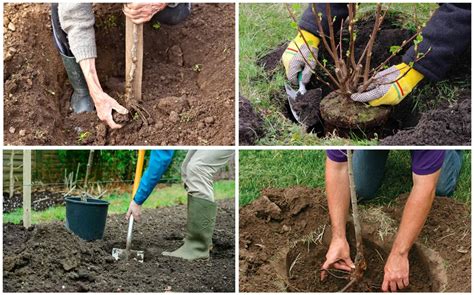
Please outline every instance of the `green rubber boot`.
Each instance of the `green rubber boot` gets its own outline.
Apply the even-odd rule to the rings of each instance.
[[[186,235],[183,246],[172,252],[163,252],[162,255],[176,257],[188,260],[192,260],[205,258],[209,258],[210,250],[212,247],[212,239],[217,211],[216,203],[200,198],[189,196],[188,201]]]
[[[79,64],[76,61],[74,57],[69,57],[62,54],[61,55],[68,77],[69,81],[72,86],[74,91],[71,97],[71,106],[74,113],[90,112],[94,111],[94,105],[90,96],[87,84]]]

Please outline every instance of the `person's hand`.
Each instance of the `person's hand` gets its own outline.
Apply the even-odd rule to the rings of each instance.
[[[355,93],[350,96],[352,100],[360,102],[368,102],[371,106],[390,105],[396,105],[402,101],[424,77],[421,73],[404,63],[402,63],[377,73],[374,79],[365,92],[361,93]]]
[[[327,276],[327,270],[333,268],[341,270],[350,272],[356,268],[350,257],[350,250],[349,245],[346,239],[332,239],[329,249],[326,255],[326,260],[322,266],[320,275],[321,281],[325,280]]]
[[[117,129],[123,126],[114,122],[112,115],[112,111],[114,110],[123,115],[127,114],[128,110],[117,102],[116,100],[111,97],[105,92],[102,91],[96,94],[91,93],[99,119],[104,122],[108,124],[112,129]]]
[[[388,291],[395,292],[402,289],[406,288],[409,284],[409,264],[408,255],[403,255],[391,253],[389,256],[384,269],[384,278],[382,286],[382,291],[386,292]]]
[[[136,24],[141,24],[150,21],[153,16],[157,13],[166,8],[167,3],[129,3],[124,5],[123,10],[126,17],[130,18],[131,21]]]
[[[313,71],[316,65],[316,60],[318,53],[319,38],[304,30],[301,31],[289,44],[287,48],[284,52],[281,59],[284,66],[287,78],[292,84],[296,85],[299,83],[298,78],[298,73],[302,71],[302,81],[305,85],[309,82]],[[309,47],[306,44],[304,40],[308,43]],[[313,54],[310,54],[312,50]]]
[[[126,219],[128,220],[129,219],[132,214],[136,222],[140,222],[141,220],[141,205],[136,204],[134,200],[133,199],[130,203],[128,211],[126,215]]]

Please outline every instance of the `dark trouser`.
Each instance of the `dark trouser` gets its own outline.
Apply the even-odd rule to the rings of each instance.
[[[163,10],[153,16],[152,23],[159,22],[168,25],[175,25],[183,21],[190,15],[191,11],[191,3],[180,3],[173,6],[170,5]],[[70,57],[74,57],[70,49],[66,33],[61,29],[58,12],[58,3],[52,3],[51,8],[51,19],[52,23],[53,33],[54,42],[59,51],[64,55]]]
[[[456,60],[470,47],[471,41],[471,3],[443,3],[436,11],[426,26],[422,31],[423,40],[419,46],[418,53],[426,53],[430,48],[430,52],[423,58],[414,64],[414,68],[420,72],[428,79],[434,81],[444,79],[448,71]],[[318,35],[318,29],[312,9],[313,4],[309,4],[298,24],[301,28]],[[340,20],[347,18],[348,14],[347,4],[343,3],[331,3],[330,7],[336,30],[340,27]],[[324,33],[328,34],[328,27],[326,15],[326,3],[319,3],[315,5],[317,11],[322,13],[322,22]],[[407,50],[402,60],[407,64],[416,60],[416,54],[413,46]]]
[[[384,176],[385,165],[389,154],[389,150],[358,150],[354,152],[353,165],[354,177],[357,195],[359,200],[364,201],[370,200],[376,197],[376,193],[382,184]],[[462,155],[463,151],[453,150],[447,150],[445,154],[445,158],[441,169],[441,173],[437,183],[436,192],[436,196],[451,196],[455,189],[459,176],[463,160]]]

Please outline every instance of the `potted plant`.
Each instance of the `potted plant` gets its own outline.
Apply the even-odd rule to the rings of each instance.
[[[329,60],[325,59],[320,61],[314,52],[310,51],[310,59],[315,61],[318,72],[313,68],[316,80],[323,85],[333,90],[320,101],[320,113],[325,129],[329,133],[337,129],[343,133],[353,130],[365,130],[380,126],[387,122],[392,108],[388,106],[371,107],[364,103],[351,100],[351,94],[365,92],[376,79],[378,74],[386,68],[391,60],[409,44],[414,43],[417,59],[408,65],[410,71],[414,63],[425,57],[429,52],[431,48],[426,53],[418,53],[417,45],[422,41],[421,31],[423,26],[418,26],[415,34],[405,40],[398,46],[390,46],[390,56],[380,64],[374,64],[372,59],[373,49],[377,36],[381,28],[390,6],[384,9],[379,2],[376,6],[373,28],[369,38],[361,53],[356,53],[357,32],[355,28],[358,4],[348,3],[348,18],[340,23],[335,23],[336,18],[332,17],[330,4],[326,4],[326,16],[329,33],[324,33],[322,12],[317,10],[317,6],[311,3],[312,9],[318,29],[322,45]],[[301,35],[301,30],[297,24],[296,16],[288,4],[287,7],[294,24]],[[308,42],[302,34],[305,45],[309,47]],[[311,66],[308,60],[304,59],[304,63]],[[338,28],[339,32],[334,29]]]
[[[88,193],[88,180],[90,173],[95,150],[91,150],[89,154],[84,185],[84,191],[78,196],[65,197],[66,209],[66,218],[65,225],[67,229],[81,238],[88,241],[101,239],[103,238],[106,222],[109,202],[99,199],[103,194],[103,193],[97,197],[95,197]]]

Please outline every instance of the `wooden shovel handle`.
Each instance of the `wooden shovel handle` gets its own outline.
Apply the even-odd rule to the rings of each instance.
[[[138,152],[138,156],[137,160],[136,169],[133,187],[131,198],[132,201],[135,195],[138,189],[142,174],[144,162],[145,152],[145,150],[139,150]]]

